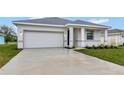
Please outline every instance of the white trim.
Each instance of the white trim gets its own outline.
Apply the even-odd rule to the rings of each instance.
[[[67,24],[64,26],[75,26],[88,27],[93,27],[102,28],[106,28],[107,29],[112,27],[99,26],[92,25],[88,25],[76,24]]]
[[[48,26],[61,27],[66,27],[63,25],[57,25],[47,24],[43,24],[33,23],[21,22],[14,22],[15,25],[30,25],[43,26]]]

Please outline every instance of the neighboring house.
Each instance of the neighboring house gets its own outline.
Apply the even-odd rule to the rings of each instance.
[[[5,40],[4,35],[1,31],[0,33],[0,44],[5,44]]]
[[[112,29],[108,30],[108,45],[114,45],[118,46],[119,45],[123,45],[124,43],[124,30],[118,29]],[[103,34],[101,37],[101,40],[103,43],[104,39]]]
[[[26,20],[14,21],[13,23],[17,26],[18,30],[18,35],[17,33],[18,39],[18,48],[40,48],[57,47],[69,47],[67,48],[80,47],[90,46],[94,45],[97,46],[101,44],[101,32],[105,33],[104,34],[104,43],[107,44],[108,35],[107,31],[110,27],[103,25],[96,24],[80,20],[73,21],[61,18],[55,17],[47,17],[49,18],[36,19]]]

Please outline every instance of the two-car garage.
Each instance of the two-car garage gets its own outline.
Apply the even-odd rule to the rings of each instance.
[[[64,33],[63,32],[49,31],[24,31],[24,39],[23,37],[24,42],[23,47],[26,48],[48,48],[53,47],[51,48],[56,47],[63,47],[64,45],[63,46],[64,38]]]

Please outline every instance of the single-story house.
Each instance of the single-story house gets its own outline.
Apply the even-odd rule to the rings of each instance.
[[[80,20],[73,21],[62,18],[54,17],[46,17],[48,18],[34,19],[24,20],[14,21],[13,23],[17,26],[18,30],[18,35],[17,33],[18,38],[17,42],[18,42],[17,46],[19,47],[17,48],[41,48],[58,47],[65,47],[69,48],[78,47],[92,46],[93,45],[97,46],[101,44],[101,33],[104,33],[104,44],[107,44],[108,36],[108,30],[110,27],[108,26],[97,24],[92,23]]]
[[[108,31],[108,45],[116,45],[114,46],[123,45],[124,43],[124,30],[118,29],[111,29],[109,30]],[[104,35],[101,36],[101,41],[104,42]]]
[[[0,31],[0,44],[5,44],[4,34]]]

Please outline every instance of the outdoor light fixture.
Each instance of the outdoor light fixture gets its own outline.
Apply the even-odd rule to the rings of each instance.
[[[21,30],[20,33],[21,36],[23,34]]]

